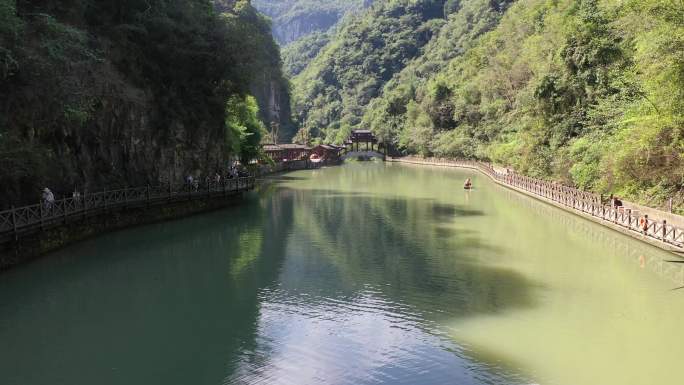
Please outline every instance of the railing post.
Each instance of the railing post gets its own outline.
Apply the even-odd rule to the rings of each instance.
[[[631,221],[632,217],[631,212],[633,211],[629,208],[627,209],[626,209],[628,220],[628,228],[631,229]]]
[[[664,242],[666,242],[666,228],[667,222],[668,221],[664,220],[662,222],[662,229],[661,234],[662,232],[661,240]]]
[[[672,232],[672,238],[673,244],[675,244],[676,246],[677,236],[677,227],[673,227]]]
[[[11,218],[13,230],[15,241],[18,240],[17,226],[16,215],[16,211],[15,206],[12,205],[11,210],[12,210],[11,214]]]

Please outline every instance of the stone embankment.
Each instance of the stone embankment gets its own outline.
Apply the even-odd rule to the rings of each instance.
[[[232,203],[234,198],[255,187],[255,177],[246,177],[233,179],[224,179],[219,182],[209,181],[203,183],[151,186],[113,190],[109,190],[16,208],[0,212],[0,270],[25,262],[40,255],[80,240],[108,231],[190,215],[196,213],[215,209]]]

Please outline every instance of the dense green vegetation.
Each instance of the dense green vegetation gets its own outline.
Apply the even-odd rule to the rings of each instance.
[[[435,36],[424,48],[422,54],[411,61],[394,77],[384,86],[381,97],[374,99],[365,110],[362,125],[371,128],[383,141],[391,143],[395,148],[399,147],[415,152],[419,149],[414,146],[409,149],[409,141],[433,143],[435,139],[427,132],[410,132],[402,128],[406,126],[406,119],[412,119],[412,125],[418,120],[424,120],[425,116],[418,115],[414,100],[425,91],[426,82],[445,67],[453,59],[462,55],[475,44],[476,39],[496,26],[511,1],[494,3],[487,0],[473,0],[465,2],[444,1],[444,16],[446,20]],[[453,109],[441,103],[437,100],[431,99],[430,111],[438,125],[443,126],[453,122]],[[428,96],[440,99],[446,97],[447,89],[441,86]],[[452,155],[471,156],[471,152]],[[454,145],[449,142],[443,145]],[[410,135],[418,135],[411,139]],[[406,133],[401,137],[400,132]]]
[[[353,14],[372,4],[372,0],[349,0],[345,1],[331,0],[254,0],[253,4],[260,11],[272,18],[272,26],[273,34],[282,47],[283,69],[284,73],[291,77],[298,75],[329,41],[337,25],[347,15]]]
[[[683,201],[684,173],[684,3],[680,0],[519,0],[514,2],[473,0],[449,1],[414,1],[391,0],[379,2],[360,19],[347,21],[307,68],[295,78],[295,113],[301,124],[300,139],[340,141],[351,128],[370,127],[385,141],[408,153],[493,160],[530,175],[557,180],[595,191],[616,193],[652,205],[662,204],[669,195]]]
[[[75,186],[80,189],[151,182],[174,175],[217,167],[232,156],[247,158],[253,155],[263,126],[257,119],[257,108],[249,94],[256,80],[266,72],[277,79],[281,66],[277,47],[271,36],[269,21],[254,10],[247,0],[230,1],[190,0],[54,1],[0,0],[0,168],[0,200],[2,207],[21,200],[34,202],[42,186],[47,185],[66,193]]]
[[[252,96],[246,96],[234,95],[228,100],[227,107],[226,126],[228,130],[227,141],[228,147],[233,153],[240,154],[240,160],[246,164],[253,159],[259,157],[260,153],[261,134],[267,132],[263,123],[258,117],[258,107],[256,99]]]
[[[68,191],[71,187],[145,183],[223,164],[229,157],[254,158],[264,128],[278,122],[284,140],[292,136],[296,128],[290,122],[289,86],[282,73],[293,75],[293,115],[300,125],[296,140],[340,142],[355,128],[370,128],[386,143],[406,153],[486,159],[515,168],[520,172],[606,193],[610,192],[656,206],[671,196],[684,202],[684,6],[681,0],[388,0],[369,1],[295,0],[254,0],[271,20],[257,13],[248,0],[129,0],[114,2],[99,0],[0,0],[0,180],[3,206],[20,196],[32,200],[42,184]],[[284,70],[270,29],[284,43],[299,39],[284,48]],[[370,7],[338,24],[345,14]]]
[[[286,75],[293,77],[302,72],[307,66],[330,41],[330,34],[326,32],[315,32],[301,38],[285,47],[282,50],[283,66],[283,70]]]
[[[431,1],[390,1],[377,3],[362,17],[351,18],[342,26],[334,38],[293,82],[295,89],[294,112],[301,125],[299,139],[317,137],[327,141],[342,141],[353,127],[360,125],[365,106],[374,98],[378,97],[384,84],[405,67],[410,60],[421,54],[421,48],[430,41],[433,35],[442,25],[443,4]]]

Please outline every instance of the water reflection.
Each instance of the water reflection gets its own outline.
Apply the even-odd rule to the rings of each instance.
[[[445,384],[611,384],[678,383],[672,370],[684,350],[676,338],[684,313],[681,292],[669,290],[681,285],[683,264],[668,263],[664,253],[492,184],[471,172],[376,164],[356,164],[343,167],[294,173],[272,179],[242,205],[219,212],[112,234],[74,246],[0,277],[0,383],[12,385],[97,383],[102,384]],[[478,190],[463,192],[462,179],[471,177]]]
[[[239,208],[203,216],[115,233],[74,246],[47,258],[4,274],[0,283],[0,375],[3,385],[98,383],[103,384],[144,384],[155,383],[178,384],[217,384],[234,370],[239,352],[255,346],[259,308],[258,289],[274,285],[284,255],[272,251],[284,249],[285,234],[273,229],[288,228],[293,203],[280,196],[277,206],[269,206],[279,214],[272,220],[255,207]]]
[[[568,214],[549,205],[526,197],[521,194],[511,190],[499,187],[508,202],[535,214],[536,218],[542,218],[550,220],[566,229],[569,233],[582,239],[587,243],[601,245],[617,254],[638,264],[640,268],[644,268],[670,281],[676,285],[684,285],[684,260],[673,254],[667,253],[645,243],[632,241],[627,237],[616,232],[594,224],[587,220]]]
[[[383,298],[382,291],[368,288],[352,298],[342,296],[313,299],[307,296],[298,296],[282,291],[264,292],[262,296],[263,305],[259,323],[259,344],[255,350],[246,352],[237,372],[224,382],[232,384],[272,383],[277,384],[373,384],[377,383],[398,384],[441,383],[448,381],[462,384],[499,383],[505,379],[483,370],[471,370],[472,363],[463,357],[458,347],[447,343],[441,338],[425,331],[420,316],[410,309]]]
[[[294,226],[288,240],[287,256],[280,275],[278,289],[263,291],[257,347],[252,351],[245,352],[239,369],[225,383],[285,383],[302,384],[325,383],[345,384],[396,383],[514,383],[522,381],[518,373],[501,371],[496,364],[475,363],[440,330],[439,320],[483,314],[494,314],[517,308],[534,306],[534,291],[537,285],[513,270],[482,264],[481,258],[502,258],[496,246],[482,242],[472,230],[452,228],[452,224],[464,218],[484,215],[484,211],[428,198],[389,197],[384,194],[335,188],[320,189],[315,183],[310,189],[300,183],[293,186],[279,178],[270,191],[294,197]]]

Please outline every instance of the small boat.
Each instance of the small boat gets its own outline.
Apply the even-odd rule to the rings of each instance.
[[[464,185],[464,189],[467,190],[471,190],[472,188],[472,183],[469,177],[465,182]]]

